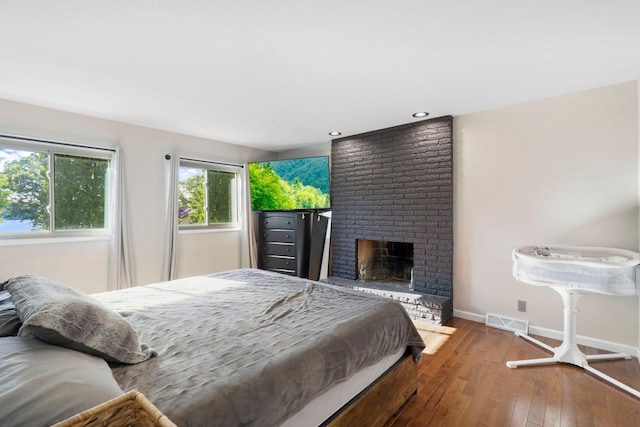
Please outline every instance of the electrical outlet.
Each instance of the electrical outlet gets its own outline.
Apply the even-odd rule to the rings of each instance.
[[[526,312],[526,301],[518,300],[517,303],[517,310],[521,312]]]

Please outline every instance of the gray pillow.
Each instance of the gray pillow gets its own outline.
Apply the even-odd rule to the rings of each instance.
[[[137,335],[130,325],[122,316],[106,307],[90,296],[79,292],[65,285],[39,276],[27,275],[11,278],[0,285],[0,290],[5,289],[10,293],[18,315],[22,324],[17,336],[25,336],[32,334],[43,341],[80,351],[100,357],[110,362],[118,362],[131,364],[141,362],[157,354],[155,351],[139,343]]]
[[[47,426],[66,419],[78,413],[123,394],[113,377],[110,369],[105,361],[99,358],[57,346],[48,344],[31,337],[2,337],[0,341],[0,416],[3,426]]]
[[[4,291],[0,291],[0,337],[12,336],[16,336],[19,330],[21,323],[19,319],[14,305],[8,292]]]

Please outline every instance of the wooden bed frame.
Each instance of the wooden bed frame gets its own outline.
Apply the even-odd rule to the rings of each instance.
[[[373,427],[383,427],[394,416],[401,407],[417,393],[417,365],[411,354],[406,354],[377,380],[349,402],[339,411],[322,424],[326,427],[350,427],[359,425]]]

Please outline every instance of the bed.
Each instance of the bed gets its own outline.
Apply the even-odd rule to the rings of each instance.
[[[25,340],[28,331],[65,350],[108,361],[112,377],[122,391],[139,390],[165,415],[178,426],[223,425],[265,426],[352,425],[357,422],[382,425],[417,389],[416,369],[424,344],[404,309],[396,302],[326,284],[254,269],[243,269],[97,294],[91,297],[100,306],[126,320],[136,336],[125,336],[125,341],[133,339],[133,349],[112,355],[114,338],[95,340],[89,318],[73,324],[88,336],[82,343],[49,336],[29,324],[29,315],[21,314],[23,337],[7,337]],[[13,284],[9,290],[16,306],[31,304],[31,291],[18,292],[26,286]]]

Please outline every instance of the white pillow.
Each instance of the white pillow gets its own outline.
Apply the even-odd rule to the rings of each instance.
[[[43,342],[33,337],[2,337],[0,342],[0,419],[4,427],[17,426],[47,426],[66,419],[78,413],[123,394],[115,380],[107,363],[100,358]]]

